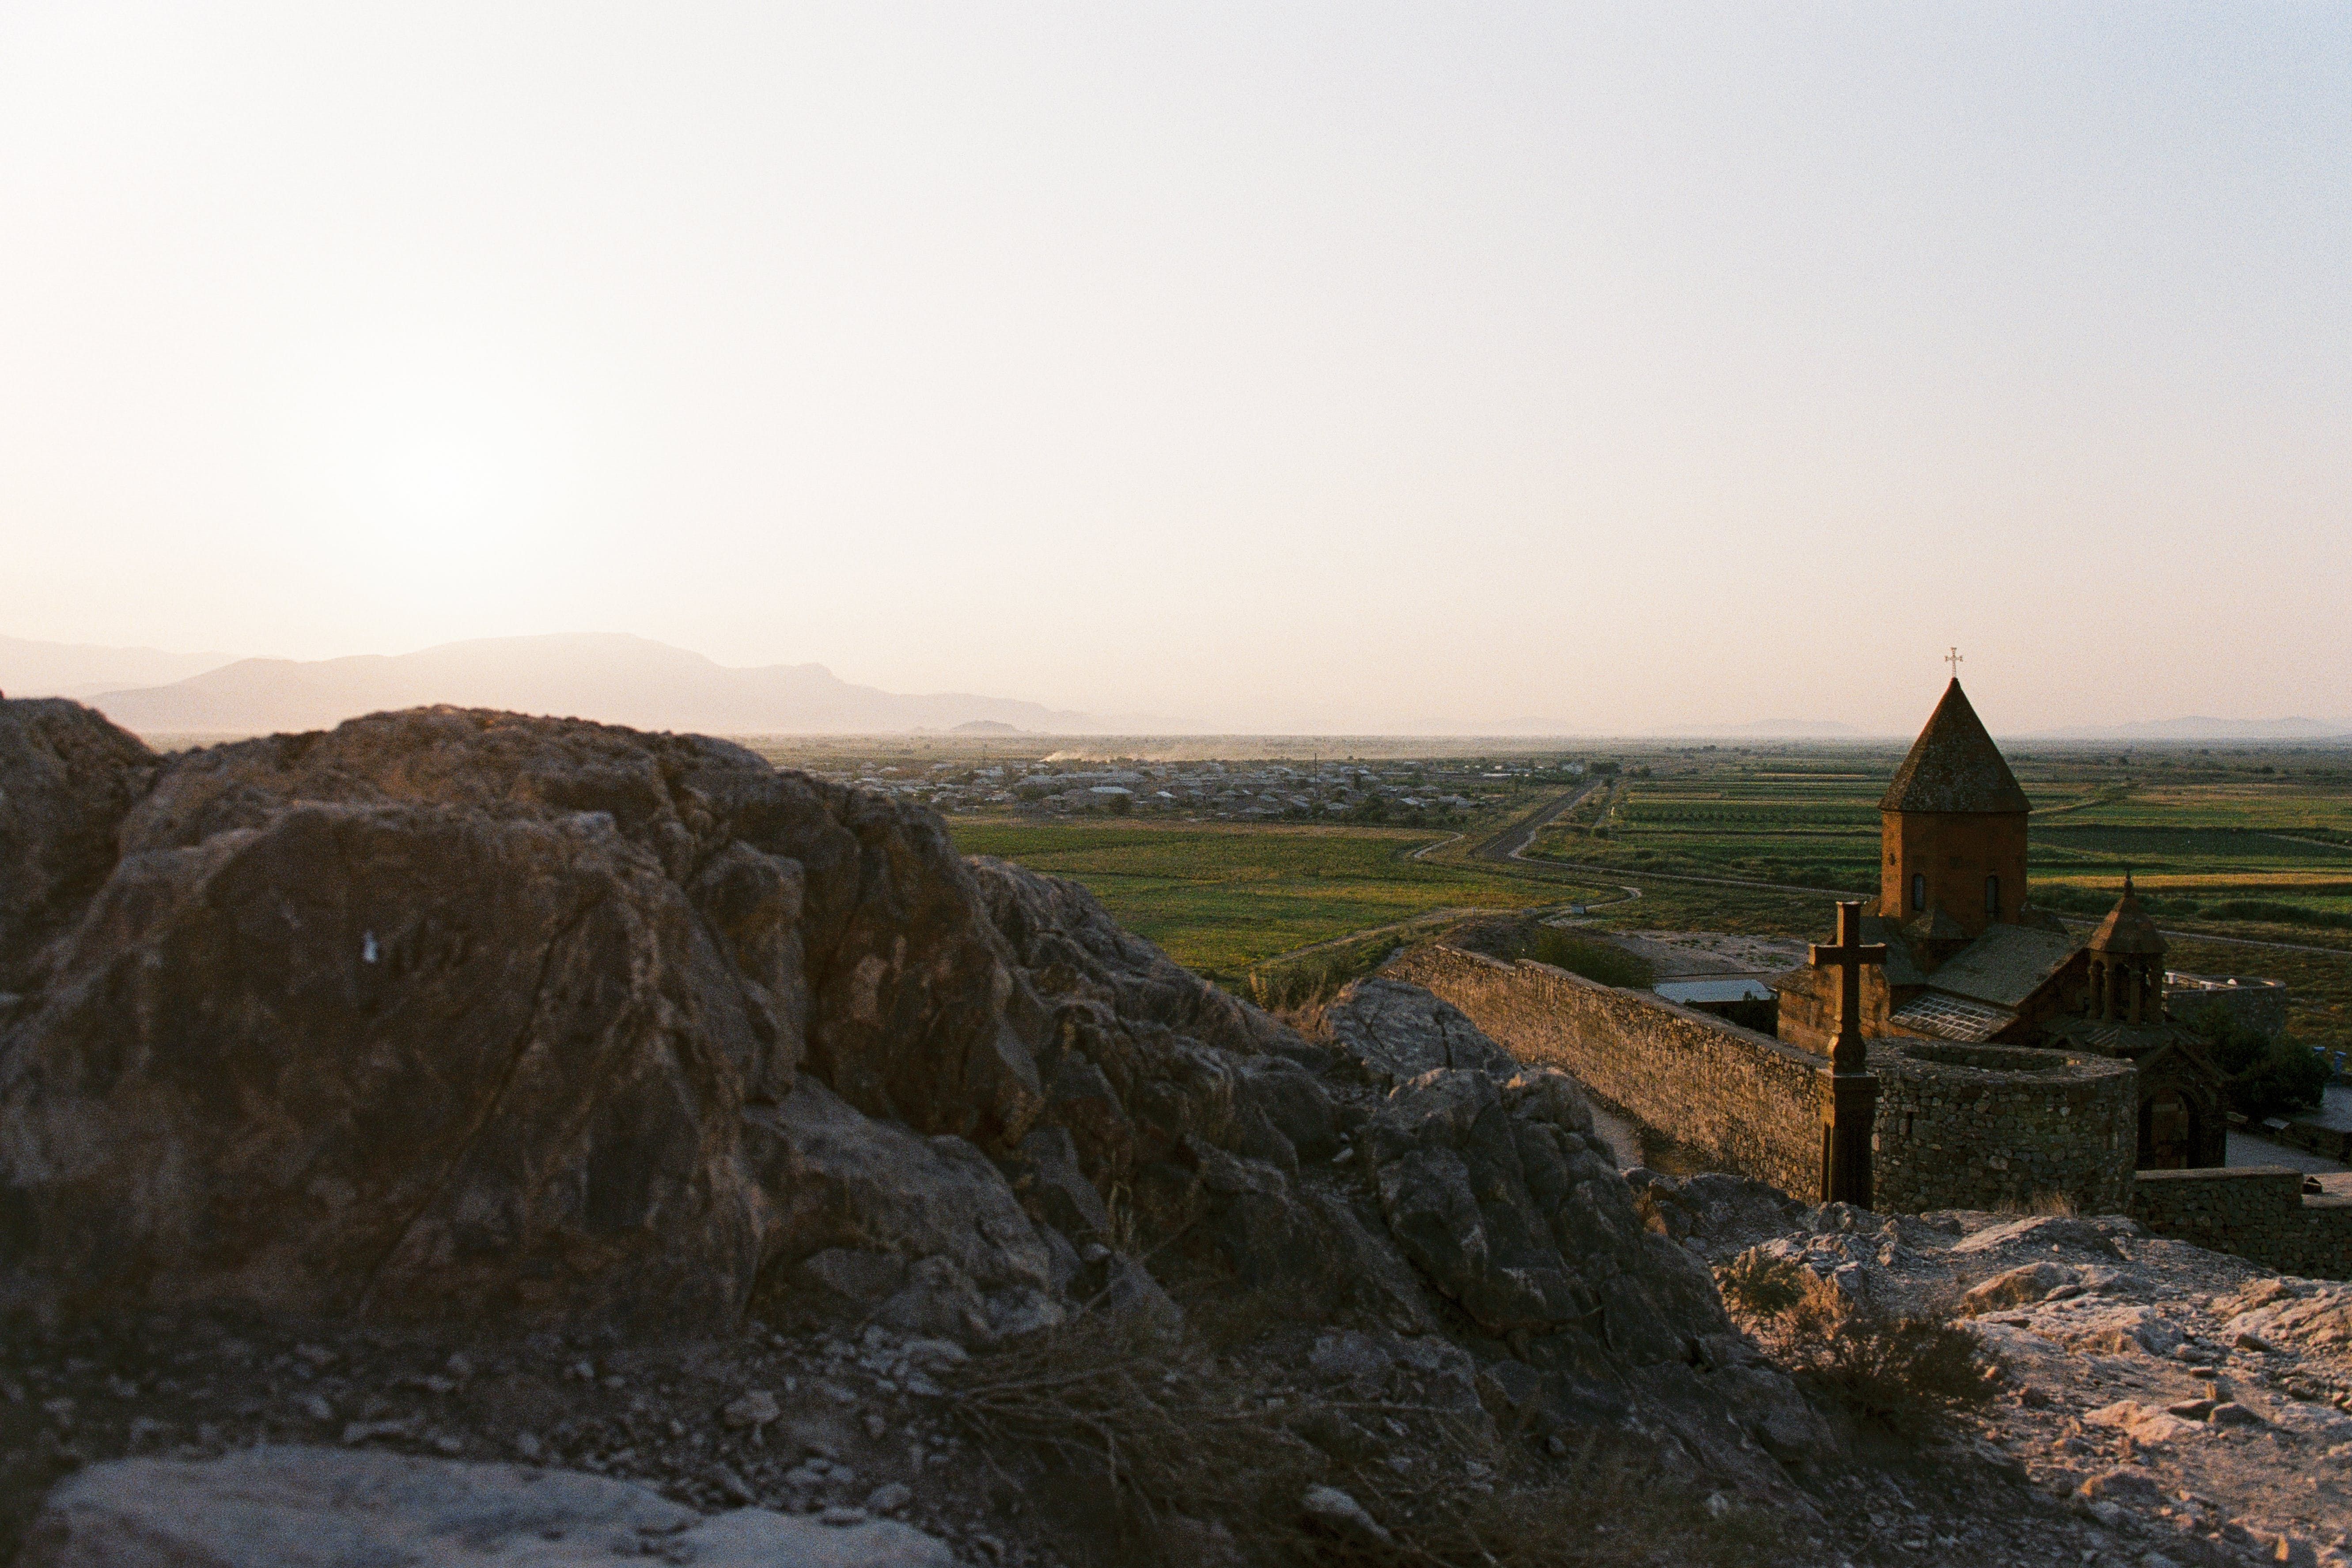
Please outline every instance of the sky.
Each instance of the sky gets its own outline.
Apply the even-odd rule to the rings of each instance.
[[[2352,9],[2314,5],[173,5],[11,2],[0,31],[0,635],[313,658],[520,633],[625,630],[743,665],[812,662],[891,690],[978,690],[1103,714],[1285,732],[1541,725],[1586,733],[1801,718],[1907,733],[1933,703],[1953,644],[1976,706],[2000,731],[2203,715],[2352,717]]]

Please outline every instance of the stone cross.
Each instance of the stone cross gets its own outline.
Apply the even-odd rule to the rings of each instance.
[[[1811,966],[1837,969],[1840,975],[1838,1027],[1829,1068],[1822,1072],[1823,1133],[1822,1202],[1843,1201],[1866,1208],[1872,1202],[1872,1140],[1878,1086],[1867,1065],[1867,1046],[1861,1033],[1861,977],[1864,967],[1886,963],[1886,946],[1862,941],[1862,904],[1858,901],[1840,901],[1837,939],[1833,944],[1811,944]]]
[[[1957,664],[1964,661],[1964,656],[1958,655],[1956,646],[1950,647],[1944,661],[1949,666],[1952,679],[1957,679]]]

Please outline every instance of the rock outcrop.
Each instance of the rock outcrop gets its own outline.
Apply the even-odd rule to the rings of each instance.
[[[814,1518],[746,1507],[706,1518],[640,1485],[578,1472],[410,1458],[386,1453],[285,1446],[256,1447],[202,1461],[130,1459],[93,1467],[56,1488],[31,1528],[18,1562],[26,1568],[371,1568],[392,1563],[528,1563],[542,1568],[643,1561],[698,1563],[703,1568],[954,1568],[957,1558],[942,1542],[889,1519],[827,1524]]]
[[[1323,1011],[1322,1025],[1343,1058],[1374,1086],[1386,1089],[1437,1068],[1474,1069],[1507,1077],[1518,1070],[1517,1061],[1487,1037],[1464,1012],[1420,986],[1376,974],[1349,983]]]
[[[1501,1084],[1486,1072],[1437,1068],[1398,1089],[1370,1123],[1367,1143],[1386,1218],[1408,1256],[1487,1333],[1500,1340],[1569,1333],[1639,1364],[1691,1358],[1695,1335],[1728,1332],[1710,1276],[1687,1252],[1644,1227],[1624,1181],[1608,1163],[1606,1145],[1592,1134],[1591,1110],[1572,1081],[1549,1068],[1527,1068]]]
[[[113,868],[119,825],[151,781],[156,760],[142,742],[88,710],[63,699],[0,701],[0,993],[12,992],[26,982],[26,963],[96,890]]]
[[[1177,1319],[1163,1284],[1269,1290],[1292,1312],[1471,1346],[1496,1408],[1614,1409],[1599,1384],[1645,1367],[1679,1390],[1727,1328],[1705,1268],[1644,1223],[1570,1079],[1517,1064],[1427,992],[1382,979],[1358,984],[1316,1042],[1173,964],[1073,883],[956,853],[935,814],[787,771],[725,742],[467,710],[421,710],[162,758],[73,704],[0,704],[1,974],[22,977],[0,1009],[0,1300],[46,1312],[236,1304],[322,1317],[719,1332],[759,1310],[982,1344],[1042,1328],[1085,1306]]]

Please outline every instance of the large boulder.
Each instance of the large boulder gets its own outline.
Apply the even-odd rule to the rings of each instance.
[[[1327,1047],[1179,967],[1069,881],[957,855],[934,813],[783,771],[726,742],[498,713],[433,708],[158,759],[73,706],[8,704],[11,778],[50,779],[26,831],[79,837],[71,857],[10,840],[17,856],[63,867],[12,930],[44,943],[0,1032],[0,1258],[18,1296],[52,1309],[236,1301],[303,1312],[722,1329],[756,1298],[981,1342],[1053,1321],[1075,1300],[1120,1294],[1165,1307],[1133,1261],[1415,1332],[1433,1322],[1424,1279],[1491,1334],[1583,1332],[1631,1356],[1666,1355],[1713,1298],[1654,1257],[1568,1079],[1517,1069],[1458,1015],[1417,988],[1371,982],[1354,988]],[[1346,1057],[1386,1075],[1440,1059],[1392,1096],[1368,1145],[1379,1197],[1334,1172],[1343,1117],[1323,1073]]]
[[[138,740],[78,703],[54,700],[0,700],[0,993],[13,992],[28,981],[32,960],[110,875],[117,858],[116,834],[123,819],[146,788],[159,760]]]
[[[956,855],[934,813],[782,771],[725,742],[451,708],[367,716],[328,732],[272,737],[161,758],[72,703],[0,703],[8,794],[6,959],[26,985],[0,1013],[0,1254],[12,1296],[53,1309],[238,1300],[293,1311],[712,1327],[732,1322],[760,1287],[972,1339],[1052,1321],[1084,1247],[1151,1246],[1171,1237],[1229,1278],[1259,1284],[1285,1269],[1354,1299],[1372,1279],[1385,1317],[1399,1319],[1394,1258],[1350,1215],[1293,1187],[1300,1163],[1337,1152],[1334,1105],[1310,1069],[1322,1056],[1286,1026],[1175,965],[1072,884]]]
[[[127,1459],[90,1467],[55,1488],[34,1522],[17,1561],[21,1568],[383,1568],[395,1564],[530,1564],[532,1568],[584,1568],[624,1561],[692,1563],[702,1568],[954,1568],[957,1559],[946,1544],[908,1525],[882,1519],[831,1527],[814,1519],[749,1507],[706,1518],[634,1483],[572,1471],[410,1458],[388,1453],[284,1446],[246,1449],[206,1460]]]
[[[614,1315],[676,1326],[723,1319],[750,1287],[760,1232],[760,1198],[733,1159],[741,1087],[759,1051],[740,994],[686,899],[648,855],[596,816],[510,817],[417,805],[299,805],[188,847],[128,856],[55,956],[56,983],[8,1035],[0,1077],[0,1234],[68,1302],[252,1300],[291,1310]]]
[[[1594,1342],[1635,1365],[1691,1358],[1698,1337],[1729,1330],[1708,1272],[1684,1250],[1644,1228],[1627,1187],[1590,1128],[1590,1111],[1573,1083],[1556,1072],[1535,1068],[1500,1083],[1487,1072],[1438,1068],[1398,1089],[1371,1121],[1365,1141],[1388,1221],[1407,1256],[1487,1334],[1526,1346],[1540,1337],[1567,1335]]]
[[[760,1184],[793,1163],[745,1154],[745,1110],[787,1102],[805,1070],[865,1117],[966,1142],[979,1168],[1025,1136],[1042,1106],[1025,1037],[1043,1026],[936,816],[786,773],[727,742],[494,713],[426,709],[157,760],[72,705],[0,704],[12,789],[15,861],[58,868],[12,914],[10,959],[35,982],[0,1017],[0,1250],[18,1294],[55,1306],[242,1300],[290,1310],[723,1326],[740,1312],[764,1261],[792,1267],[814,1247],[788,1230],[824,1206]]]
[[[1324,1009],[1321,1021],[1334,1048],[1375,1087],[1386,1089],[1439,1068],[1475,1069],[1507,1078],[1517,1070],[1517,1060],[1482,1032],[1465,1014],[1422,986],[1375,973],[1350,983]]]

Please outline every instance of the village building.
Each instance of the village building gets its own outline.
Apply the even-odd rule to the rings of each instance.
[[[2029,901],[2026,863],[2030,802],[1955,678],[1882,797],[1881,889],[1875,910],[1862,920],[1863,941],[1885,946],[1885,960],[1862,975],[1860,1028],[1865,1038],[1945,1041],[1971,1046],[2042,1047],[2130,1061],[2137,1070],[2139,1169],[2222,1165],[2226,1136],[2221,1079],[2196,1031],[2168,1017],[2164,940],[2126,882],[2116,908],[2086,941]],[[1778,1038],[1826,1055],[1838,1031],[1839,981],[1835,973],[1807,967],[1775,977]]]

